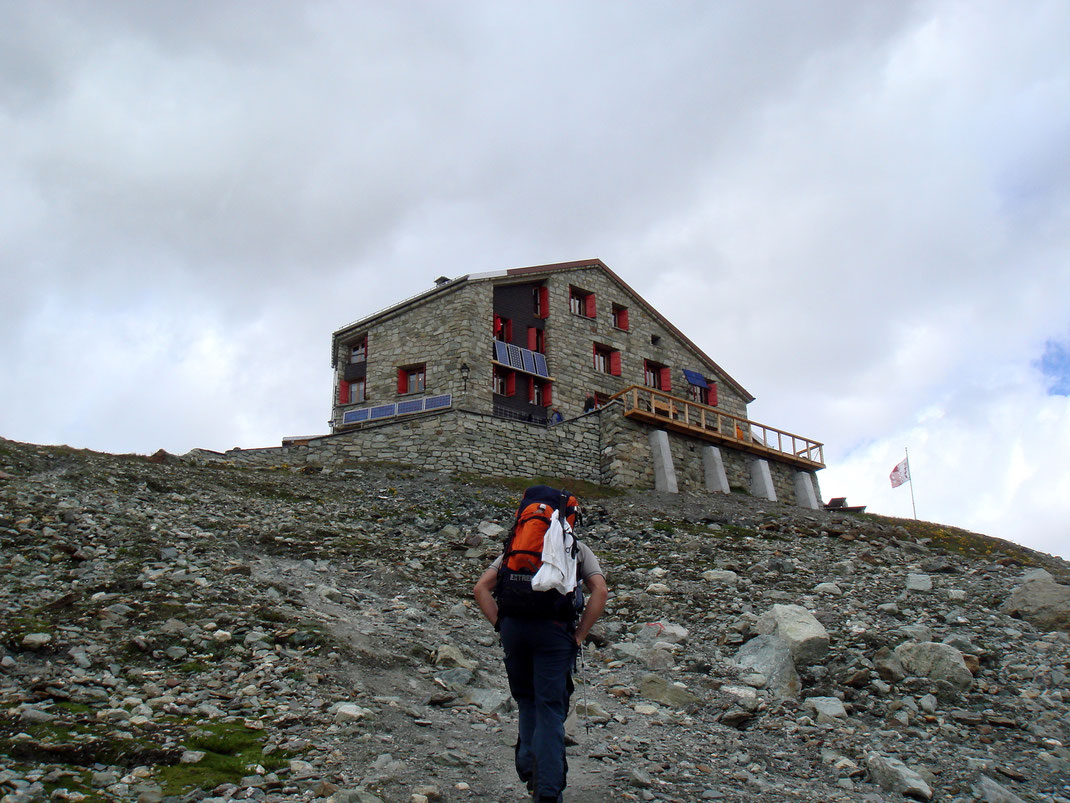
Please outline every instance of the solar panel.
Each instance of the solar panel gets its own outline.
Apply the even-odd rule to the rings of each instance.
[[[530,373],[535,373],[535,366],[534,353],[531,351],[526,349],[522,349],[521,354],[523,362],[523,369]]]
[[[533,357],[535,368],[535,373],[540,376],[545,377],[549,377],[549,374],[545,357],[543,354],[537,352],[533,352]]]
[[[422,411],[424,407],[424,399],[407,400],[397,403],[397,407],[396,414],[400,415]]]
[[[392,403],[390,404],[382,405],[371,408],[370,413],[370,418],[373,420],[391,417],[395,414],[396,405]]]
[[[507,347],[505,343],[501,341],[494,341],[495,353],[495,359],[499,362],[508,365],[509,361]]]
[[[425,410],[438,409],[451,406],[451,394],[438,395],[440,396],[427,397],[424,401],[424,406]]]
[[[359,423],[368,420],[369,414],[369,409],[366,408],[348,411],[343,416],[343,424],[348,424]]]
[[[683,372],[689,384],[702,388],[707,388],[708,384],[702,374],[687,369],[683,369]]]
[[[511,344],[507,344],[508,352],[508,364],[514,368],[523,370],[523,360],[521,354],[522,350],[518,346]]]

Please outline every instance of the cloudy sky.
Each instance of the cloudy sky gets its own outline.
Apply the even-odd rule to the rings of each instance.
[[[340,326],[431,286],[435,277],[592,257],[600,257],[756,396],[750,417],[827,443],[821,491],[888,515],[912,516],[909,485],[892,490],[887,476],[909,447],[918,517],[977,530],[1070,557],[1070,4],[1064,2],[518,2],[0,2],[0,435],[11,439],[135,453],[276,445],[284,435],[325,433],[331,402],[330,333]]]

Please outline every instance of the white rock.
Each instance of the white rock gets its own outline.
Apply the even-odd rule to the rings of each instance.
[[[52,642],[53,636],[48,633],[31,633],[23,637],[22,644],[23,646],[34,650],[39,649]]]
[[[959,650],[947,644],[932,642],[907,642],[899,646],[893,651],[905,670],[913,675],[938,680],[945,680],[960,689],[966,690],[973,684],[973,676],[967,667]]]
[[[776,636],[787,643],[796,664],[807,665],[819,662],[828,652],[829,638],[827,631],[811,613],[801,606],[777,604],[760,616],[756,624],[756,629],[760,634]]]
[[[804,700],[803,704],[805,708],[812,710],[819,715],[819,722],[822,715],[831,719],[841,719],[847,717],[847,713],[842,701],[835,697],[811,697]]]
[[[866,754],[865,762],[873,779],[885,790],[928,801],[932,798],[933,792],[921,775],[896,758],[875,753]]]
[[[666,642],[670,644],[682,644],[687,642],[688,636],[688,630],[680,625],[665,621],[658,621],[642,624],[635,640],[640,643],[659,642]]]
[[[933,590],[932,577],[926,574],[921,574],[909,573],[906,579],[906,590],[911,591],[924,592]]]
[[[722,585],[735,586],[738,582],[739,577],[736,572],[728,570],[708,570],[702,573],[702,577],[706,580],[712,583]]]
[[[655,595],[666,595],[672,592],[668,585],[661,583],[652,583],[645,589],[647,593]]]
[[[344,703],[338,705],[335,711],[335,723],[342,723],[359,721],[371,716],[374,712],[352,703]]]

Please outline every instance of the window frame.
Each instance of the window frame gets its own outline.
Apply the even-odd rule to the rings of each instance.
[[[628,307],[615,303],[612,306],[612,324],[614,328],[623,331],[629,331],[629,326]]]
[[[573,285],[569,285],[569,308],[571,314],[591,320],[596,319],[596,305],[597,305],[595,293]]]
[[[613,376],[621,376],[621,354],[620,350],[606,345],[595,342],[593,345],[593,367],[596,372],[602,373]]]
[[[397,368],[397,395],[410,395],[426,392],[426,363],[420,363],[401,366]]]
[[[367,334],[349,346],[350,352],[349,364],[358,364],[362,362],[367,362],[367,353],[368,341]],[[359,347],[361,354],[361,359],[353,359]]]

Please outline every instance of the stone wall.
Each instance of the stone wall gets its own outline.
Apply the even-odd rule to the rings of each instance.
[[[671,394],[686,397],[688,387],[681,372],[684,368],[698,371],[718,383],[718,408],[725,412],[746,418],[746,402],[734,388],[683,341],[646,310],[641,301],[598,267],[553,272],[548,278],[550,313],[545,322],[547,353],[550,369],[556,381],[554,403],[567,416],[580,414],[586,394],[596,392],[611,396],[628,386],[644,384],[644,359],[670,366],[672,374]],[[595,343],[621,352],[621,377],[594,370],[593,347]],[[594,293],[596,300],[596,315],[593,319],[571,313],[569,305],[570,285]],[[628,330],[613,327],[612,308],[615,303],[628,309]]]
[[[498,418],[474,411],[449,410],[366,426],[362,429],[313,439],[306,444],[265,449],[233,450],[218,455],[201,451],[190,456],[204,460],[221,460],[242,465],[318,465],[335,467],[362,460],[388,461],[414,465],[429,469],[503,476],[546,476],[571,477],[597,483],[601,481],[599,466],[599,420],[597,415],[582,416],[551,428]]]
[[[344,411],[402,400],[408,397],[398,394],[397,375],[400,367],[422,364],[426,366],[425,391],[410,394],[415,397],[451,393],[455,404],[461,403],[490,412],[489,390],[486,394],[476,392],[477,388],[490,388],[491,310],[490,285],[473,283],[452,288],[385,317],[340,339],[337,345],[332,422],[334,429],[340,428]],[[364,335],[368,336],[366,402],[341,406],[337,404],[338,386],[348,362],[351,343]],[[463,363],[469,365],[471,373],[466,387],[462,381],[459,369]]]
[[[388,461],[453,472],[468,472],[485,475],[570,477],[615,487],[649,489],[654,487],[654,470],[649,438],[650,428],[622,417],[620,402],[549,428],[495,417],[478,411],[454,409],[368,425],[361,429],[312,439],[306,444],[263,449],[231,450],[223,454],[197,450],[189,456],[206,461],[220,460],[241,465],[317,465],[334,467],[365,460]],[[707,442],[668,431],[668,437],[679,491],[706,492],[701,451]],[[721,446],[722,458],[730,487],[750,493],[753,455]],[[769,465],[778,501],[795,505],[794,466],[770,460]],[[816,474],[812,474],[816,494],[820,497]]]

